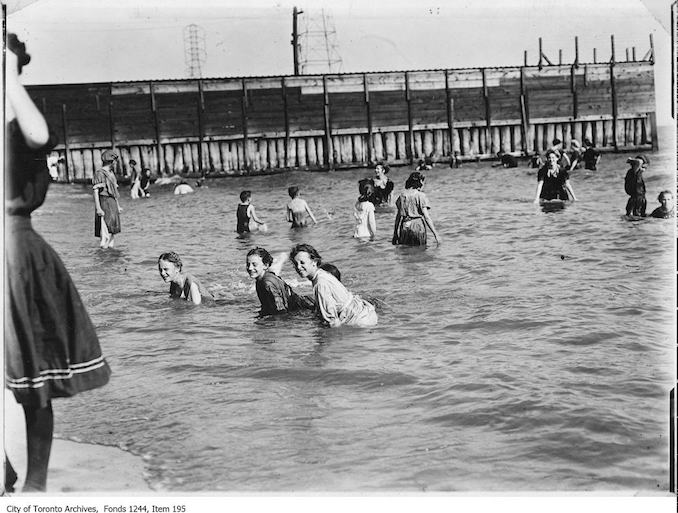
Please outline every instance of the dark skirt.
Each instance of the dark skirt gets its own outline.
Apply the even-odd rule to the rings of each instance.
[[[397,239],[397,244],[415,246],[427,245],[427,233],[426,226],[422,218],[414,218],[401,221],[401,223]]]
[[[643,194],[643,196],[630,196],[626,206],[626,214],[629,215],[645,217],[646,213],[647,203],[646,198]]]
[[[109,196],[100,195],[99,199],[101,207],[104,212],[103,218],[110,234],[120,233],[121,229],[120,224],[120,219],[117,202],[113,197]],[[95,237],[101,237],[101,221],[102,217],[95,213]]]
[[[78,293],[65,267],[57,254],[32,227],[29,217],[7,216],[6,228],[5,323],[4,327],[5,347],[6,387],[10,389],[18,402],[35,407],[45,407],[52,398],[72,396],[80,392],[102,386],[109,381],[110,370],[102,354],[95,330]]]

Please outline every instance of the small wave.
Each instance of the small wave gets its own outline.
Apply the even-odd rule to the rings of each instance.
[[[570,337],[559,339],[554,339],[551,341],[559,345],[578,346],[588,346],[598,344],[607,340],[618,338],[618,333],[608,332],[596,332],[589,334],[580,336]]]

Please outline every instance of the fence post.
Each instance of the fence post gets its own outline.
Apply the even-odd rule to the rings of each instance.
[[[614,35],[611,35],[611,59],[609,65],[611,96],[612,107],[613,125],[613,137],[615,150],[618,150],[618,129],[617,125],[618,121],[618,109],[616,91],[616,86],[614,72],[615,60],[615,56]]]
[[[204,98],[202,84],[202,80],[198,79],[198,98],[197,111],[198,133],[198,148],[199,170],[201,174],[201,177],[205,178],[205,170],[203,166],[203,122],[204,102]]]
[[[241,98],[241,115],[243,134],[243,162],[246,175],[250,173],[249,147],[248,134],[248,109],[247,107],[248,99],[246,82],[245,78],[241,78],[241,89],[242,93]]]
[[[449,85],[449,70],[445,69],[445,82],[447,117],[448,127],[450,146],[450,157],[454,157],[454,142],[455,138],[454,121],[454,100],[451,96]]]
[[[367,138],[367,148],[368,152],[367,159],[367,164],[372,166],[373,160],[373,133],[372,114],[371,110],[369,90],[366,72],[362,76],[363,80],[364,100],[366,109],[368,137]]]
[[[114,151],[116,146],[115,139],[115,135],[114,122],[113,111],[112,88],[112,84],[109,84],[109,100],[108,104],[109,124],[109,133],[111,142],[111,146]]]
[[[573,100],[573,118],[577,119],[578,115],[578,96],[576,79],[575,64],[571,66],[570,78],[571,84],[571,89]]]
[[[521,129],[522,149],[526,157],[529,153],[528,139],[529,129],[529,120],[525,96],[526,89],[525,86],[525,71],[524,67],[521,67],[520,72],[520,101],[521,123]]]
[[[286,81],[285,77],[281,77],[281,91],[283,103],[283,108],[285,131],[285,141],[284,156],[285,168],[289,168],[289,147],[291,142],[290,137],[290,131],[289,114],[287,98],[287,90]]]
[[[326,75],[323,75],[323,104],[324,120],[325,140],[324,163],[330,171],[334,169],[334,153],[332,147],[331,128],[330,109],[329,96],[327,88],[327,79]]]
[[[70,177],[69,169],[70,163],[70,150],[68,136],[67,111],[66,103],[62,103],[62,107],[61,111],[62,115],[62,126],[64,138],[65,154],[64,153],[65,160],[64,164],[65,172],[65,178],[67,182],[71,182]]]
[[[409,140],[408,143],[410,165],[414,163],[414,145],[413,122],[412,115],[411,96],[410,87],[409,72],[405,72],[405,89],[407,106],[408,128],[408,136]]]
[[[493,141],[491,125],[491,112],[489,91],[487,85],[486,72],[486,68],[481,68],[482,77],[483,95],[484,99],[485,113],[486,127],[487,131],[486,142],[486,152],[492,155]]]
[[[165,174],[163,172],[162,164],[164,161],[160,139],[160,127],[159,118],[157,110],[156,100],[155,95],[154,86],[153,82],[149,82],[150,95],[151,103],[151,108],[153,113],[154,119],[154,126],[156,142],[158,165],[158,171],[159,175]]]

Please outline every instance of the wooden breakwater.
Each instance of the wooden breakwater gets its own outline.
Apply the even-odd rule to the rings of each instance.
[[[60,181],[84,181],[90,179],[104,149],[115,147],[122,155],[120,174],[127,174],[130,158],[151,169],[154,175],[189,174],[225,175],[254,174],[290,169],[331,169],[369,165],[382,159],[392,164],[410,164],[426,156],[446,163],[456,151],[462,160],[494,158],[499,150],[523,156],[546,150],[556,137],[568,145],[571,139],[590,139],[600,150],[644,150],[657,147],[653,59],[640,61],[484,68],[265,77],[174,80],[30,86],[26,88],[61,140],[53,155],[62,159],[59,167]]]

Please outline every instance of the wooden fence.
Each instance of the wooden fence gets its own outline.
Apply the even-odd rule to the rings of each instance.
[[[571,139],[589,139],[601,150],[639,150],[657,147],[653,60],[643,61],[374,73],[100,83],[32,86],[27,89],[61,140],[53,155],[61,158],[60,179],[67,181],[89,181],[104,149],[114,147],[122,154],[120,174],[126,174],[132,158],[155,175],[182,174],[215,175],[254,174],[290,169],[329,169],[370,165],[382,159],[392,164],[410,164],[426,156],[447,163],[455,152],[462,160],[494,158],[499,150],[523,156],[546,150],[557,137],[567,146]]]

